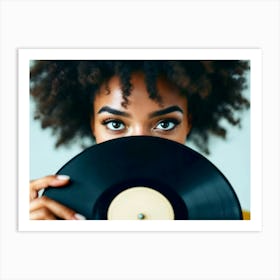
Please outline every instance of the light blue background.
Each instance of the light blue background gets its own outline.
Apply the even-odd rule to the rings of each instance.
[[[250,210],[250,110],[242,113],[242,128],[232,127],[225,122],[225,125],[228,129],[227,141],[213,137],[210,140],[210,150],[211,154],[208,156],[204,155],[225,175],[232,185],[237,194],[243,209]],[[78,143],[68,148],[63,147],[56,149],[54,148],[55,138],[49,129],[42,130],[39,122],[33,120],[34,105],[31,99],[30,106],[30,179],[36,179],[50,174],[54,174],[68,161],[82,150]],[[250,97],[250,87],[248,78],[248,89],[244,91],[244,95],[248,98]],[[192,143],[187,143],[187,145],[201,153]]]

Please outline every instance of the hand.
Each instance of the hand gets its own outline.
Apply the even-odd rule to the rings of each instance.
[[[85,217],[77,213],[73,210],[45,196],[38,197],[38,191],[39,191],[50,186],[53,187],[60,187],[64,186],[68,184],[70,180],[69,176],[63,175],[51,175],[35,180],[30,181],[30,220],[54,220],[58,219],[71,220],[85,220]]]

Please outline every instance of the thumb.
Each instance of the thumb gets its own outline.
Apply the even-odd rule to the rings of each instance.
[[[42,189],[46,188],[50,186],[56,187],[57,186],[62,186],[68,183],[70,179],[70,177],[66,175],[50,175],[39,179],[33,180],[30,183],[30,189],[34,191],[38,191]]]
[[[32,180],[30,183],[30,200],[37,198],[38,194],[38,190],[39,191],[46,188],[50,186],[53,187],[58,187],[63,186],[69,183],[70,179],[70,177],[66,175],[50,175],[36,180]]]

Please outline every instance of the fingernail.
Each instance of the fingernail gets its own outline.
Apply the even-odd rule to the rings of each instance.
[[[87,218],[82,215],[78,213],[75,213],[74,216],[76,220],[87,220],[85,219]]]
[[[56,179],[61,180],[69,180],[70,178],[70,176],[66,175],[58,175],[57,174]]]

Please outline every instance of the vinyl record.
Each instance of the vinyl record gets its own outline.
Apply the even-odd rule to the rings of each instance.
[[[47,188],[43,194],[73,209],[87,218],[93,220],[120,219],[161,219],[190,220],[242,220],[242,213],[239,201],[231,185],[222,173],[208,160],[200,154],[189,148],[176,142],[157,137],[141,136],[131,136],[112,140],[90,147],[66,163],[56,174],[70,175],[71,180],[68,186],[61,188]]]

